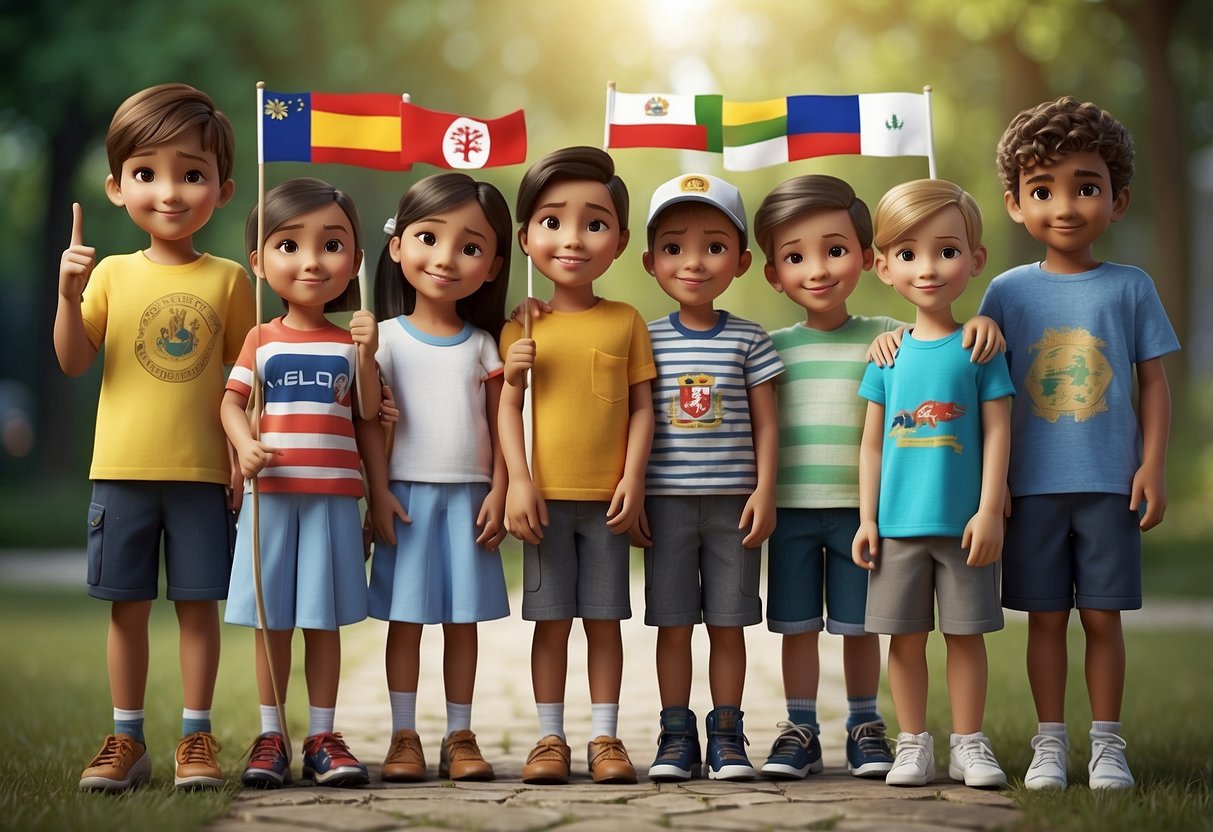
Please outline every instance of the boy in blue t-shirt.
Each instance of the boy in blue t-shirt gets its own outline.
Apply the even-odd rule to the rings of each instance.
[[[962,344],[961,326],[953,317],[952,304],[985,265],[980,212],[971,196],[951,182],[921,179],[892,188],[877,205],[875,222],[876,274],[917,308],[913,330],[903,338],[895,367],[869,366],[859,391],[869,401],[860,453],[860,526],[851,549],[854,562],[870,570],[864,629],[889,635],[889,682],[899,725],[896,758],[885,779],[891,785],[926,785],[935,777],[933,738],[926,731],[927,666],[926,645],[938,600],[939,622],[948,648],[948,684],[952,715],[949,775],[974,787],[999,787],[1007,782],[982,730],[988,670],[983,635],[1004,625],[998,590],[1009,438],[1009,399],[1014,390],[1002,355],[983,365],[973,364]]]
[[[1017,396],[1012,412],[1013,449],[1009,470],[1011,512],[1007,527],[1003,606],[1029,612],[1028,673],[1039,723],[1032,762],[1023,781],[1029,789],[1066,787],[1068,738],[1063,714],[1067,671],[1066,632],[1071,609],[1077,606],[1086,638],[1086,680],[1092,715],[1089,785],[1094,789],[1131,787],[1134,781],[1125,759],[1119,719],[1126,670],[1120,610],[1141,608],[1141,534],[1162,521],[1166,505],[1165,460],[1170,424],[1170,396],[1161,357],[1180,348],[1149,274],[1134,267],[1095,260],[1091,245],[1128,210],[1134,143],[1124,126],[1100,107],[1067,97],[1019,112],[1004,132],[997,154],[1008,214],[1046,247],[1044,261],[1013,268],[992,281],[980,309],[1003,327]],[[1138,414],[1134,412],[1132,397],[1134,368],[1140,390]]]
[[[762,544],[775,526],[775,477],[778,443],[773,380],[784,368],[768,336],[759,325],[714,308],[714,302],[750,265],[744,207],[738,190],[729,183],[709,175],[689,174],[667,181],[655,191],[650,207],[644,267],[680,308],[648,324],[658,374],[653,383],[655,428],[645,485],[645,508],[634,537],[645,549],[646,624],[658,627],[656,662],[662,710],[658,753],[648,773],[653,780],[684,780],[699,774],[701,755],[694,714],[689,710],[693,627],[702,620],[709,634],[712,710],[706,717],[708,777],[714,779],[752,779],[756,774],[745,753],[741,705],[746,663],[744,627],[763,620],[759,590]]]

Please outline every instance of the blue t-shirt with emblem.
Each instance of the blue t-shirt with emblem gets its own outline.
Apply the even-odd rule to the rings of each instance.
[[[980,501],[983,448],[981,403],[1015,394],[1004,356],[999,355],[985,365],[970,362],[970,351],[961,346],[961,329],[941,339],[921,341],[906,333],[892,368],[868,365],[858,395],[884,406],[883,446],[877,523],[881,537],[962,536],[966,525],[976,512]]]
[[[758,484],[748,390],[781,374],[785,368],[766,332],[757,324],[720,310],[715,327],[704,332],[683,326],[676,312],[648,324],[658,375],[652,382],[655,429],[646,476],[646,495],[750,494]]]
[[[1011,269],[990,282],[979,312],[997,321],[1007,340],[1007,358],[1017,394],[1012,410],[1012,436],[1009,481],[1012,496],[1083,492],[1130,494],[1133,475],[1140,465],[1140,431],[1132,401],[1133,365],[1178,350],[1180,346],[1150,276],[1136,267],[1107,262],[1080,274],[1052,274],[1036,263]]]

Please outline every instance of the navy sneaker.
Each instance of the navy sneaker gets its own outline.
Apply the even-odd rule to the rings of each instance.
[[[775,779],[802,779],[811,773],[820,773],[823,769],[821,745],[815,728],[807,724],[794,724],[785,720],[776,724],[781,732],[773,743],[770,754],[762,767],[762,773],[766,776]]]
[[[656,781],[680,781],[700,776],[702,757],[694,713],[686,708],[672,707],[663,709],[660,714],[661,730],[658,739],[657,755],[648,771],[649,779]]]
[[[723,706],[712,709],[706,718],[708,774],[709,779],[732,780],[753,780],[757,775],[743,748],[748,741],[743,732],[742,713],[737,707]]]
[[[307,738],[304,743],[303,770],[303,777],[312,779],[317,785],[340,786],[365,785],[369,783],[369,777],[366,767],[357,760],[338,733],[324,732]]]
[[[241,776],[241,782],[247,787],[271,789],[277,789],[290,780],[289,763],[289,756],[283,735],[277,732],[266,732],[255,739],[249,754],[249,762]]]
[[[887,726],[881,719],[857,725],[849,731],[846,743],[847,766],[850,773],[858,777],[884,778],[892,767],[894,759],[887,738]]]

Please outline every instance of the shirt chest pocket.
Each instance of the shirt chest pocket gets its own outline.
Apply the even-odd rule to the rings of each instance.
[[[607,403],[617,403],[626,397],[628,392],[627,373],[627,359],[592,348],[591,365],[591,387],[594,394]]]

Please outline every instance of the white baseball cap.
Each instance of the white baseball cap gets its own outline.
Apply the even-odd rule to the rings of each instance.
[[[729,182],[712,175],[693,173],[678,176],[664,183],[656,189],[651,200],[646,226],[651,236],[654,230],[656,220],[662,211],[673,204],[685,202],[702,202],[713,206],[722,211],[738,229],[742,250],[748,247],[748,238],[745,209],[739,190]]]

